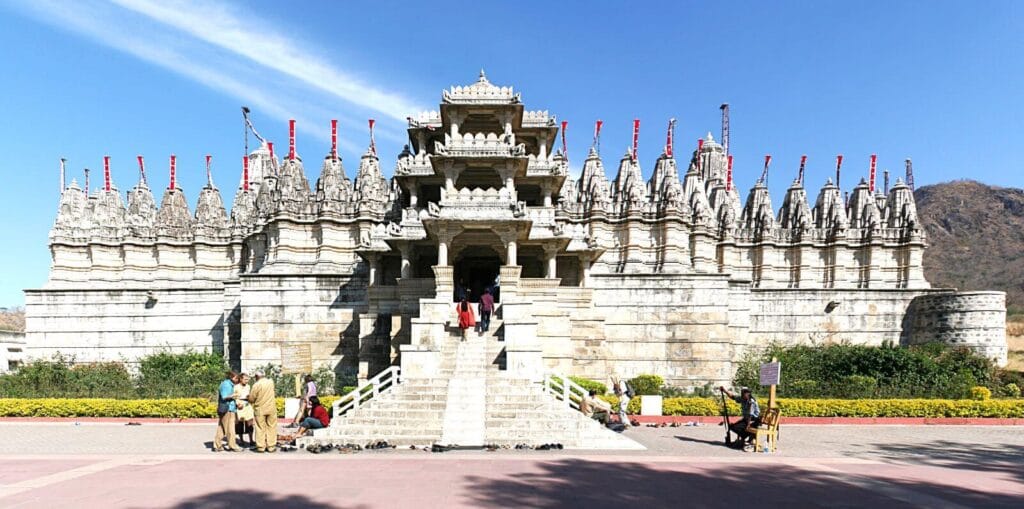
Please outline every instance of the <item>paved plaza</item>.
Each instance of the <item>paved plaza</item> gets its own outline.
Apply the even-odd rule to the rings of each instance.
[[[1024,507],[1024,434],[1019,427],[957,426],[783,426],[779,453],[773,454],[744,453],[722,447],[720,426],[641,428],[626,432],[649,449],[635,452],[547,451],[448,452],[440,454],[405,450],[367,451],[352,454],[292,452],[271,454],[209,452],[213,424],[182,424],[14,423],[0,423],[0,507],[255,507],[646,507],[732,507],[746,503],[772,507]]]

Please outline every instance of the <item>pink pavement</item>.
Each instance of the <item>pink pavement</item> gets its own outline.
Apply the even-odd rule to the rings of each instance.
[[[804,459],[756,456],[738,459],[584,456],[556,453],[550,455],[422,454],[288,456],[280,453],[272,456],[249,454],[208,457],[98,457],[86,464],[66,462],[64,471],[55,472],[52,459],[0,459],[1,473],[18,467],[36,479],[4,478],[0,491],[0,507],[140,507],[217,508],[240,507],[269,508],[289,507],[398,508],[522,507],[537,508],[574,507],[599,508],[738,507],[754,499],[757,507],[1024,507],[1024,485],[1019,474],[998,470],[968,470],[839,458]]]

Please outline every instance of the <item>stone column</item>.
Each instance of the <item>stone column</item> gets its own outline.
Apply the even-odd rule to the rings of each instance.
[[[538,155],[538,159],[543,160],[547,160],[547,137],[546,133],[538,137],[539,151]]]
[[[380,260],[379,255],[375,254],[368,255],[369,270],[368,281],[368,286],[376,286],[378,277],[379,269],[379,264]]]
[[[580,287],[585,287],[589,286],[590,266],[590,256],[586,254],[580,254],[579,257],[580,273],[579,278],[580,284],[579,282]]]
[[[450,135],[453,140],[453,142],[460,137],[459,130],[459,123],[461,122],[462,116],[457,113],[453,112],[449,113],[450,131]]]
[[[455,237],[461,232],[461,227],[455,227],[446,224],[442,224],[436,233],[438,240],[438,257],[437,266],[448,266],[449,264],[448,256],[449,252],[450,244]]]
[[[550,183],[546,182],[541,186],[543,201],[543,207],[552,207],[552,187]]]
[[[427,142],[426,133],[420,129],[417,133],[418,150],[417,154],[421,156],[427,154],[427,146],[426,148]]]
[[[546,279],[552,279],[556,278],[557,268],[557,254],[558,250],[556,246],[551,246],[549,245],[544,247],[544,251],[546,258],[547,269],[546,274]]]
[[[412,247],[408,243],[404,243],[399,246],[401,255],[400,276],[402,278],[412,278],[411,263],[411,253]]]
[[[419,185],[416,183],[412,183],[409,185],[410,203],[410,207],[415,209],[418,205],[418,199]]]

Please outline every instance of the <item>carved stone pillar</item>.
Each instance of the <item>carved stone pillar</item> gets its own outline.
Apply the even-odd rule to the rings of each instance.
[[[368,282],[368,286],[376,286],[378,278],[379,270],[380,258],[378,254],[372,254],[368,256],[369,269]]]
[[[427,144],[426,133],[421,130],[417,132],[417,141],[418,149],[417,154],[421,156],[426,154],[427,150]]]
[[[410,203],[410,207],[415,209],[418,205],[419,184],[413,183],[409,185]]]
[[[552,196],[553,192],[551,184],[546,181],[541,187],[543,199],[543,207],[552,207]]]
[[[506,162],[505,167],[498,166],[496,169],[503,183],[503,188],[509,192],[511,196],[515,197],[514,176],[514,166],[512,162]]]
[[[547,143],[548,139],[546,133],[538,136],[539,148],[538,159],[543,160],[547,160]]]
[[[557,255],[558,251],[557,246],[545,245],[544,250],[546,261],[546,273],[545,277],[548,279],[552,279],[556,278],[557,264]]]
[[[406,243],[400,245],[401,260],[400,271],[400,278],[412,278],[411,261],[411,254],[412,246]]]
[[[589,287],[590,267],[590,256],[587,254],[580,254],[579,256],[580,274],[579,279],[580,283],[580,287]]]
[[[460,137],[459,130],[459,125],[464,116],[454,112],[449,112],[450,134],[453,142]]]
[[[438,266],[448,266],[449,262],[448,258],[450,245],[453,239],[461,232],[462,228],[460,227],[448,225],[441,225],[438,229],[436,233],[438,240]]]

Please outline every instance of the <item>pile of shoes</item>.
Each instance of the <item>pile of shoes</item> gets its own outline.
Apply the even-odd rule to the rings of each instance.
[[[389,445],[387,441],[378,441],[376,442],[372,442],[366,445],[364,449],[371,450],[388,449],[392,449],[397,446]]]
[[[437,453],[441,453],[446,452],[452,449],[452,446],[448,446],[439,444],[433,444],[430,449],[431,452]]]
[[[545,444],[535,447],[536,450],[559,450],[563,449],[563,445],[559,443],[553,443],[549,444]]]

